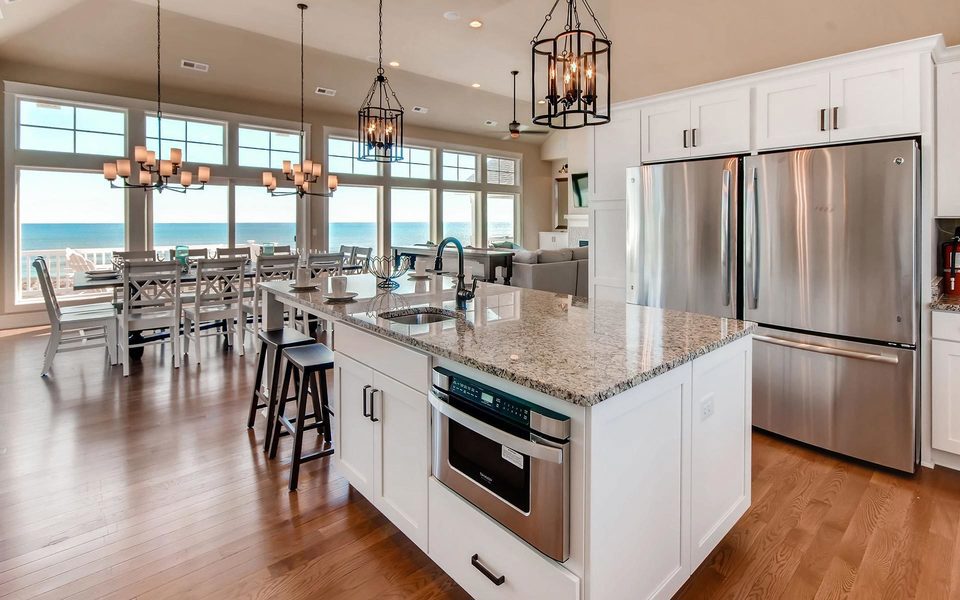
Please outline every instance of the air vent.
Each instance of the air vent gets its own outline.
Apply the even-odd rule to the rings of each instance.
[[[321,87],[318,86],[314,92],[319,95],[328,96],[332,97],[336,95],[337,90],[329,88]]]
[[[210,67],[208,64],[196,61],[184,59],[181,62],[181,67],[185,69],[194,70],[200,72],[208,72]]]
[[[413,106],[412,108],[412,112],[416,113],[425,114],[429,112],[429,110],[427,107],[419,106]]]
[[[498,122],[493,120],[486,120],[485,122],[484,120],[484,125],[488,127],[496,127],[498,124]]]

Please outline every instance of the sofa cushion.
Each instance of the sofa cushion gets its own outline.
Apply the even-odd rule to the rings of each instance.
[[[588,245],[583,247],[578,247],[572,248],[573,260],[585,260],[589,258],[589,249]]]
[[[573,253],[571,249],[542,250],[542,248],[539,252],[539,258],[538,262],[541,264],[561,262],[572,260]]]
[[[521,250],[513,254],[513,262],[517,263],[530,264],[537,264],[538,260],[537,252],[533,251],[525,250]]]

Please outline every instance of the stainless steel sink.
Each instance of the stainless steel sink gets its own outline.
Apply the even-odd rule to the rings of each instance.
[[[458,315],[454,311],[445,310],[429,307],[423,307],[425,308],[400,310],[382,313],[378,317],[405,325],[418,325],[429,324],[457,319]]]

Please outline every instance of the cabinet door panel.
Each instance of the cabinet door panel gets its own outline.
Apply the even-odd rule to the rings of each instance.
[[[594,128],[594,160],[595,186],[594,201],[624,200],[626,194],[624,173],[627,166],[636,166],[640,164],[640,132],[639,109],[614,111],[611,124]]]
[[[336,358],[335,442],[337,462],[341,471],[352,485],[367,498],[372,498],[374,476],[374,423],[363,414],[364,386],[373,386],[373,370],[343,355],[338,354]]]
[[[935,339],[932,343],[932,413],[933,419],[932,446],[937,449],[960,454],[960,343]]]
[[[960,61],[940,65],[937,69],[937,159],[938,163],[937,176],[938,180],[937,191],[937,217],[960,217],[960,169],[955,168],[960,160]]]
[[[374,414],[377,421],[375,430],[374,503],[403,533],[426,552],[428,542],[427,522],[430,437],[430,418],[426,394],[412,389],[376,371],[374,375]]]
[[[915,55],[899,58],[887,58],[833,70],[830,77],[831,141],[843,141],[906,134],[920,133],[919,82],[919,60]]]
[[[641,151],[643,163],[687,157],[690,157],[689,138],[686,149],[684,145],[684,132],[690,130],[690,100],[684,100],[652,105],[641,110]]]
[[[745,88],[697,96],[691,100],[691,156],[704,156],[748,152],[750,148],[750,88]]]
[[[797,77],[780,79],[756,86],[757,117],[756,130],[758,150],[821,144],[829,141],[829,120],[830,78],[828,72]]]

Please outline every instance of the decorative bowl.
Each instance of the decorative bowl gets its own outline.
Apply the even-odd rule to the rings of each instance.
[[[410,270],[410,259],[406,256],[395,258],[391,256],[379,256],[377,257],[371,257],[368,262],[368,269],[379,281],[377,286],[386,289],[395,289],[400,285],[394,280],[402,276]]]

